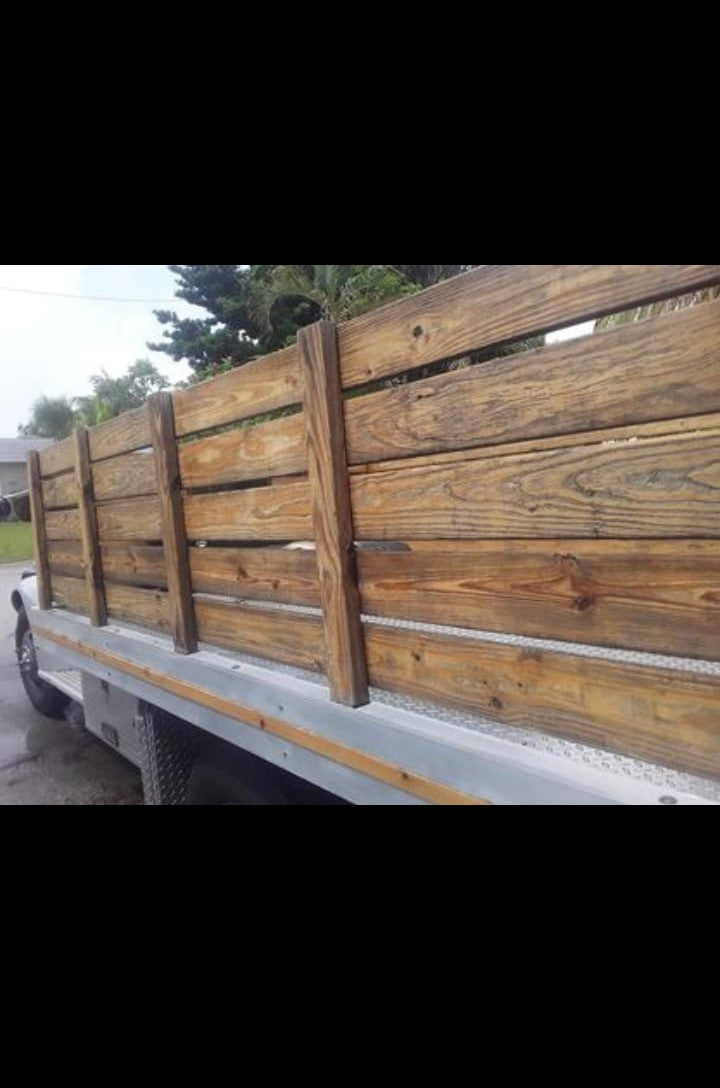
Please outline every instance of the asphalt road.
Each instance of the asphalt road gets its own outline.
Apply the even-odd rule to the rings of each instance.
[[[71,722],[50,720],[37,713],[28,700],[21,682],[15,659],[14,637],[16,614],[10,602],[10,594],[20,581],[20,573],[28,563],[0,565],[0,805],[47,805],[142,804],[139,772],[80,725]]]

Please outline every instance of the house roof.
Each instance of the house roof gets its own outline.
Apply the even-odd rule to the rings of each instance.
[[[25,463],[28,452],[32,450],[41,450],[54,443],[54,439],[26,437],[0,438],[0,463]]]

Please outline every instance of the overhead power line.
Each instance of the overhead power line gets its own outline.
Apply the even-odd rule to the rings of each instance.
[[[18,288],[0,285],[0,290],[16,293],[21,293],[51,297],[96,301],[128,303],[155,303],[176,304],[180,299],[163,299],[129,298],[83,295]]]

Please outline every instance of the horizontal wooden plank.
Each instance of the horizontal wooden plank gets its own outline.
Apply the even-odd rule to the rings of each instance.
[[[586,445],[528,454],[472,460],[451,465],[431,466],[353,477],[351,483],[356,539],[439,539],[554,538],[559,536],[621,538],[720,537],[720,435],[711,431],[611,445]]]
[[[195,598],[195,611],[199,638],[203,642],[269,658],[273,660],[318,671],[324,669],[325,655],[322,621],[319,617],[259,609],[231,603]]]
[[[348,458],[353,463],[500,443],[683,416],[720,410],[720,300],[562,343],[345,401]]]
[[[232,548],[210,547],[206,548],[190,548],[189,554],[193,591],[294,604],[316,606],[320,605],[316,553],[279,547]]]
[[[143,405],[89,429],[89,443],[91,460],[95,461],[140,449],[150,444],[149,424],[147,406]]]
[[[309,486],[306,482],[217,493],[186,496],[184,504],[187,538],[192,541],[199,540],[293,540],[310,538],[313,532],[310,505]]]
[[[105,582],[105,594],[108,616],[113,619],[128,621],[157,630],[166,631],[170,630],[170,620],[168,596],[167,592]]]
[[[52,541],[48,543],[48,559],[51,572],[62,575],[79,578],[84,578],[83,548],[81,541],[64,540],[66,541]]]
[[[452,465],[475,460],[589,445],[633,443],[641,439],[662,437],[677,434],[698,434],[704,431],[720,432],[720,413],[714,412],[696,416],[634,424],[627,426],[539,438],[493,446],[462,450],[419,455],[415,457],[396,459],[354,465],[349,468],[350,475],[365,475],[391,471],[424,468],[428,466]]]
[[[266,422],[182,444],[177,448],[182,484],[188,488],[206,487],[246,480],[303,472],[307,469],[304,416],[299,414]]]
[[[410,620],[709,659],[720,659],[720,543],[713,541],[609,541],[564,539],[551,541],[455,542],[434,541],[419,550],[391,553],[359,550],[358,563],[363,612]]]
[[[156,497],[147,497],[124,500],[119,500],[97,506],[98,533],[101,540],[141,540],[145,541],[158,540],[162,538],[159,501]]]
[[[77,506],[79,501],[79,493],[74,471],[42,481],[42,491],[43,507],[47,510]]]
[[[60,472],[64,472],[74,468],[74,441],[72,435],[66,438],[39,452],[40,466],[42,477],[47,477]]]
[[[109,458],[92,466],[92,474],[95,499],[99,501],[157,493],[157,482],[154,458],[150,449]]]
[[[51,590],[52,600],[57,606],[86,614],[88,613],[88,600],[85,579],[58,575],[53,575],[51,579]]]
[[[181,436],[244,419],[286,406],[299,403],[302,397],[297,346],[293,345],[243,365],[223,375],[173,393],[176,435]]]
[[[355,318],[338,329],[342,380],[345,387],[364,383],[473,350],[517,340],[661,298],[684,293],[720,281],[720,265],[486,265]]]
[[[471,711],[513,725],[543,730],[575,740],[690,772],[720,777],[720,680],[709,676],[503,645],[366,624],[365,639],[370,680],[375,686]]]
[[[140,586],[167,587],[167,575],[163,546],[114,543],[101,544],[101,559],[104,578],[108,581]]]
[[[48,540],[80,540],[81,530],[78,508],[65,510],[48,512],[45,516],[46,534]]]

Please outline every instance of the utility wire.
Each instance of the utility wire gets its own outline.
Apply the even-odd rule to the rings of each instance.
[[[178,299],[158,299],[124,298],[101,296],[91,296],[36,290],[18,288],[0,285],[0,290],[10,292],[61,298],[65,298],[83,300],[117,302],[126,303],[154,303],[177,304]]]

